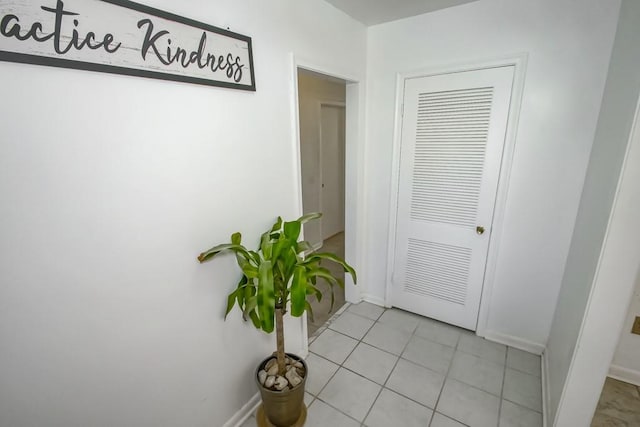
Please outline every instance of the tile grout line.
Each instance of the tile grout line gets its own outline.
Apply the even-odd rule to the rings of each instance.
[[[335,364],[336,363],[321,355],[312,352],[310,348],[312,343],[324,332],[328,329],[331,323],[348,310],[348,309],[352,304],[345,301],[345,304],[337,309],[336,312],[331,315],[324,324],[317,328],[311,336],[308,336],[308,340],[312,340],[308,344],[308,353],[316,356]],[[309,394],[312,398],[308,406],[310,406],[315,400],[319,400],[324,403],[333,408],[331,405],[319,398],[319,394],[323,391],[326,386],[337,373],[342,365],[340,364],[338,368],[316,395],[313,394],[306,390],[304,392]],[[356,420],[336,408],[335,409],[352,419]],[[250,416],[255,418],[255,414]],[[347,357],[348,358],[350,356],[351,352]],[[345,334],[341,334],[343,335],[349,337]],[[333,331],[339,333],[339,331]]]
[[[502,414],[502,408],[504,400],[504,386],[506,381],[507,365],[508,355],[510,346],[506,346],[504,361],[503,376],[502,383],[499,400],[498,413],[497,424],[495,425],[499,426],[500,422],[501,412]]]
[[[509,350],[514,348],[509,346],[505,346],[507,347],[505,363],[505,369],[503,377],[503,384],[501,392],[500,400],[500,404],[499,417],[502,412],[502,407],[503,401],[507,401],[512,404],[518,407],[535,412],[542,415],[542,409],[535,409],[523,404],[504,397],[504,385],[506,381],[506,374],[507,369],[535,378],[541,382],[541,377],[522,370],[516,368],[512,366],[508,366],[508,358]]]
[[[384,385],[388,379],[388,378],[395,367],[395,364],[394,367],[388,375],[381,387],[372,403],[361,422],[361,427],[365,427],[365,421],[369,415],[373,407],[377,401],[384,388]],[[364,338],[378,322],[378,321],[387,310],[386,307],[383,311],[373,323],[367,331],[360,339],[354,350],[361,344],[371,345],[363,342]],[[374,349],[378,347],[372,346]],[[345,369],[349,369],[346,366]],[[398,360],[400,358],[398,355]],[[348,358],[344,360],[346,361]],[[397,360],[396,363],[397,365]]]
[[[360,421],[349,415],[345,413],[341,410],[326,402],[319,397],[322,392],[326,387],[342,368],[378,385],[378,384],[368,378],[349,369],[343,366],[344,364],[349,357],[350,357],[369,331],[373,328],[378,321],[374,319],[373,323],[367,330],[360,339],[359,339],[354,347],[340,364],[338,364],[320,355],[317,355],[331,362],[338,365],[338,369],[334,373],[320,390],[316,396],[314,400],[319,400],[342,414],[359,423],[361,426],[364,425],[364,421],[368,415],[376,400],[377,400],[378,395],[367,412],[363,420]],[[355,340],[356,339],[346,334],[330,329],[330,322],[326,326],[325,330],[329,329],[334,332],[338,333],[342,335]],[[348,303],[347,307],[339,314],[341,315],[349,309],[347,308],[353,304]],[[379,319],[386,310],[385,309],[378,318]],[[367,320],[373,320],[372,318]],[[340,316],[336,316],[336,318]]]
[[[337,411],[355,421],[358,421],[352,417],[331,405],[330,403],[326,402],[319,397],[322,392],[336,375],[339,371],[342,366],[342,363],[338,364],[331,360],[321,355],[314,353],[309,349],[309,354],[313,354],[326,360],[339,366],[334,373],[330,377],[324,385],[318,392],[314,397],[313,401],[318,400],[322,402]],[[333,318],[328,319],[324,326],[323,330],[318,336],[318,337],[327,330],[328,330],[330,325],[333,320],[337,319],[338,313],[331,317]],[[331,331],[338,333],[349,338],[354,339],[347,335],[331,329]],[[346,308],[340,312],[340,315],[345,312],[351,304],[346,304]],[[346,356],[345,361],[357,347],[357,343],[353,350]]]
[[[389,379],[393,373],[407,348],[412,339],[410,338],[404,346],[402,350],[399,355],[393,355],[397,356],[397,360],[387,376],[382,386],[363,420],[363,421],[361,426],[365,427],[364,422],[367,418],[381,394],[384,389],[386,389],[386,385]],[[414,331],[418,329],[419,321],[413,331],[411,337],[413,337]],[[414,400],[409,398],[412,401],[420,404],[420,405],[428,408],[427,406],[419,403]],[[389,309],[385,309],[385,310],[378,319],[380,319],[382,316]],[[400,393],[394,392],[406,398],[408,398]],[[379,321],[376,320],[370,329]],[[388,390],[393,392],[393,390],[389,389]],[[376,349],[378,347],[372,346]]]
[[[453,364],[453,359],[455,358],[455,354],[458,350],[458,346],[460,341],[461,335],[458,336],[456,343],[453,354],[449,363],[447,371],[444,377],[443,383],[441,388],[437,399],[433,409],[433,413],[432,418],[429,424],[430,427],[436,414],[436,409],[438,406],[440,400],[447,380]]]
[[[502,400],[506,401],[514,405],[527,410],[530,411],[535,412],[541,415],[542,413],[541,411],[534,409],[531,408],[522,404],[503,397]]]
[[[434,340],[431,336],[427,338],[416,334],[420,324],[420,320],[412,330],[409,339],[402,349],[399,355],[380,348],[364,341],[368,333],[378,324],[393,327],[392,325],[380,321],[383,315],[391,309],[384,309],[375,319],[348,310],[353,304],[347,303],[346,307],[335,314],[322,331],[329,329],[333,332],[356,341],[355,346],[340,364],[319,354],[311,352],[316,356],[337,365],[337,369],[315,396],[309,393],[312,398],[311,403],[319,400],[333,409],[364,426],[367,418],[371,413],[373,407],[380,397],[382,391],[386,389],[403,397],[427,409],[433,409],[432,415],[428,425],[432,423],[436,413],[441,414],[436,409],[440,401],[446,381],[453,378],[449,376],[453,365],[453,359],[457,351],[484,360],[495,363],[491,360],[461,350],[460,343],[464,334],[459,333],[455,346],[452,347]],[[411,341],[415,337],[433,343],[453,348],[454,352],[437,399],[434,408],[429,407],[401,393],[391,390],[387,386],[389,380],[401,359],[407,362],[441,375],[441,373],[419,363],[412,362],[402,357],[405,353]],[[335,377],[339,369],[344,369],[356,375],[381,387],[362,421],[356,419],[318,397]],[[384,353],[396,357],[395,364],[382,384],[372,380],[361,374],[352,370],[345,366],[346,361],[351,357],[355,350],[361,343]],[[330,324],[346,312],[372,322],[371,326],[357,339],[342,332],[330,328]],[[499,396],[493,395],[500,398],[498,413],[498,424],[501,414],[503,400],[511,401],[504,398],[504,386],[506,379],[506,375],[509,346],[505,346],[505,350],[502,385]],[[519,373],[534,377],[539,379],[539,376],[526,371],[514,368]],[[463,382],[467,386],[488,393],[487,391]],[[512,402],[518,406],[538,412],[525,406]],[[443,415],[451,420],[450,416]]]
[[[349,306],[353,305],[345,301],[341,307],[337,308],[335,312],[321,325],[308,337],[309,342],[309,346],[327,329],[329,329],[330,324],[343,314],[343,313],[347,311]]]

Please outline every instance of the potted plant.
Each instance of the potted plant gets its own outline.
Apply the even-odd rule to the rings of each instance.
[[[225,319],[236,303],[241,310],[245,321],[250,319],[255,327],[267,333],[276,332],[276,352],[258,365],[255,378],[261,393],[263,404],[262,409],[270,424],[279,427],[302,425],[306,414],[303,404],[307,367],[304,361],[296,355],[285,353],[283,317],[288,311],[293,317],[301,317],[307,310],[312,317],[312,309],[306,297],[314,296],[320,301],[323,295],[316,285],[319,279],[327,282],[330,286],[333,307],[333,289],[335,285],[344,287],[343,279],[335,276],[320,263],[324,261],[338,264],[356,280],[356,271],[340,257],[331,253],[314,251],[310,243],[299,239],[303,223],[320,217],[321,213],[313,213],[301,217],[295,221],[285,222],[279,217],[272,227],[261,236],[259,248],[254,251],[242,246],[240,232],[232,234],[230,243],[220,244],[200,254],[197,259],[202,263],[224,252],[233,252],[243,274],[235,290],[228,296]]]

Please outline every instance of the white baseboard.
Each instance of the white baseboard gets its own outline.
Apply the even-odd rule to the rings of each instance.
[[[549,379],[548,358],[546,348],[542,355],[541,360],[541,369],[542,391],[542,409],[543,427],[547,427],[549,424],[547,418],[550,405],[550,389],[549,391],[550,384]]]
[[[321,241],[311,245],[311,249],[308,250],[304,252],[305,257],[306,256],[313,252],[320,250],[323,246],[323,241]]]
[[[640,386],[640,371],[633,370],[616,365],[611,365],[609,371],[608,376],[615,379],[625,382]]]
[[[240,427],[248,418],[254,414],[261,401],[260,393],[258,392],[237,412],[222,426],[225,427]]]
[[[492,341],[512,347],[534,354],[541,355],[545,349],[544,345],[504,334],[488,330],[486,330],[478,334],[488,340]]]
[[[370,294],[365,293],[361,295],[361,296],[364,302],[365,301],[382,307],[386,307],[384,299],[378,297]]]

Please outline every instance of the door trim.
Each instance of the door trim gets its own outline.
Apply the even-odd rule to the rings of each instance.
[[[397,211],[399,184],[400,160],[405,80],[412,78],[471,71],[508,66],[514,66],[514,75],[509,112],[493,218],[480,303],[476,334],[483,337],[489,332],[487,324],[490,311],[490,303],[501,237],[515,146],[527,64],[528,54],[523,53],[499,58],[475,61],[470,63],[447,64],[396,74],[396,103],[394,125],[391,184],[390,191],[386,289],[385,290],[385,306],[391,307],[392,293],[392,282],[395,266]]]
[[[291,117],[291,141],[295,174],[292,178],[296,200],[295,210],[302,216],[303,210],[299,116],[298,107],[298,68],[341,79],[346,82],[345,161],[345,197],[349,202],[345,201],[345,257],[358,271],[359,285],[355,287],[350,276],[345,277],[345,299],[352,303],[360,302],[364,293],[363,285],[366,281],[366,268],[364,254],[366,246],[366,227],[364,186],[365,174],[364,128],[365,110],[363,79],[358,76],[344,74],[342,71],[311,62],[293,53],[290,53],[290,79],[289,84]],[[308,341],[306,316],[301,316],[301,355],[308,354]]]
[[[618,346],[619,338],[625,327],[626,317],[640,271],[638,267],[640,260],[640,242],[636,225],[640,206],[638,184],[640,177],[640,98],[638,98],[625,152],[612,204],[593,279],[589,284],[591,288],[567,373],[558,404],[554,419],[544,419],[550,426],[583,425],[591,420],[595,411],[602,388]],[[543,402],[549,409],[551,400]],[[546,398],[551,398],[547,389]],[[552,413],[543,413],[546,418]],[[545,351],[545,359],[550,355]]]
[[[346,148],[346,103],[333,101],[319,101],[317,104],[317,118],[319,125],[318,129],[319,145],[319,184],[318,201],[319,211],[323,213],[323,205],[322,201],[323,197],[323,190],[322,183],[324,178],[323,174],[322,137],[322,106],[341,108],[345,110],[345,150]],[[322,221],[320,221],[320,238],[319,247],[321,248],[324,242]],[[345,170],[346,168],[346,149],[345,151]],[[345,184],[345,199],[346,197],[346,181]]]

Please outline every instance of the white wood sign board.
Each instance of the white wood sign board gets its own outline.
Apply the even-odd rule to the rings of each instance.
[[[136,3],[123,0],[0,0],[0,60],[153,78],[253,91],[255,86],[251,38],[246,36]]]

